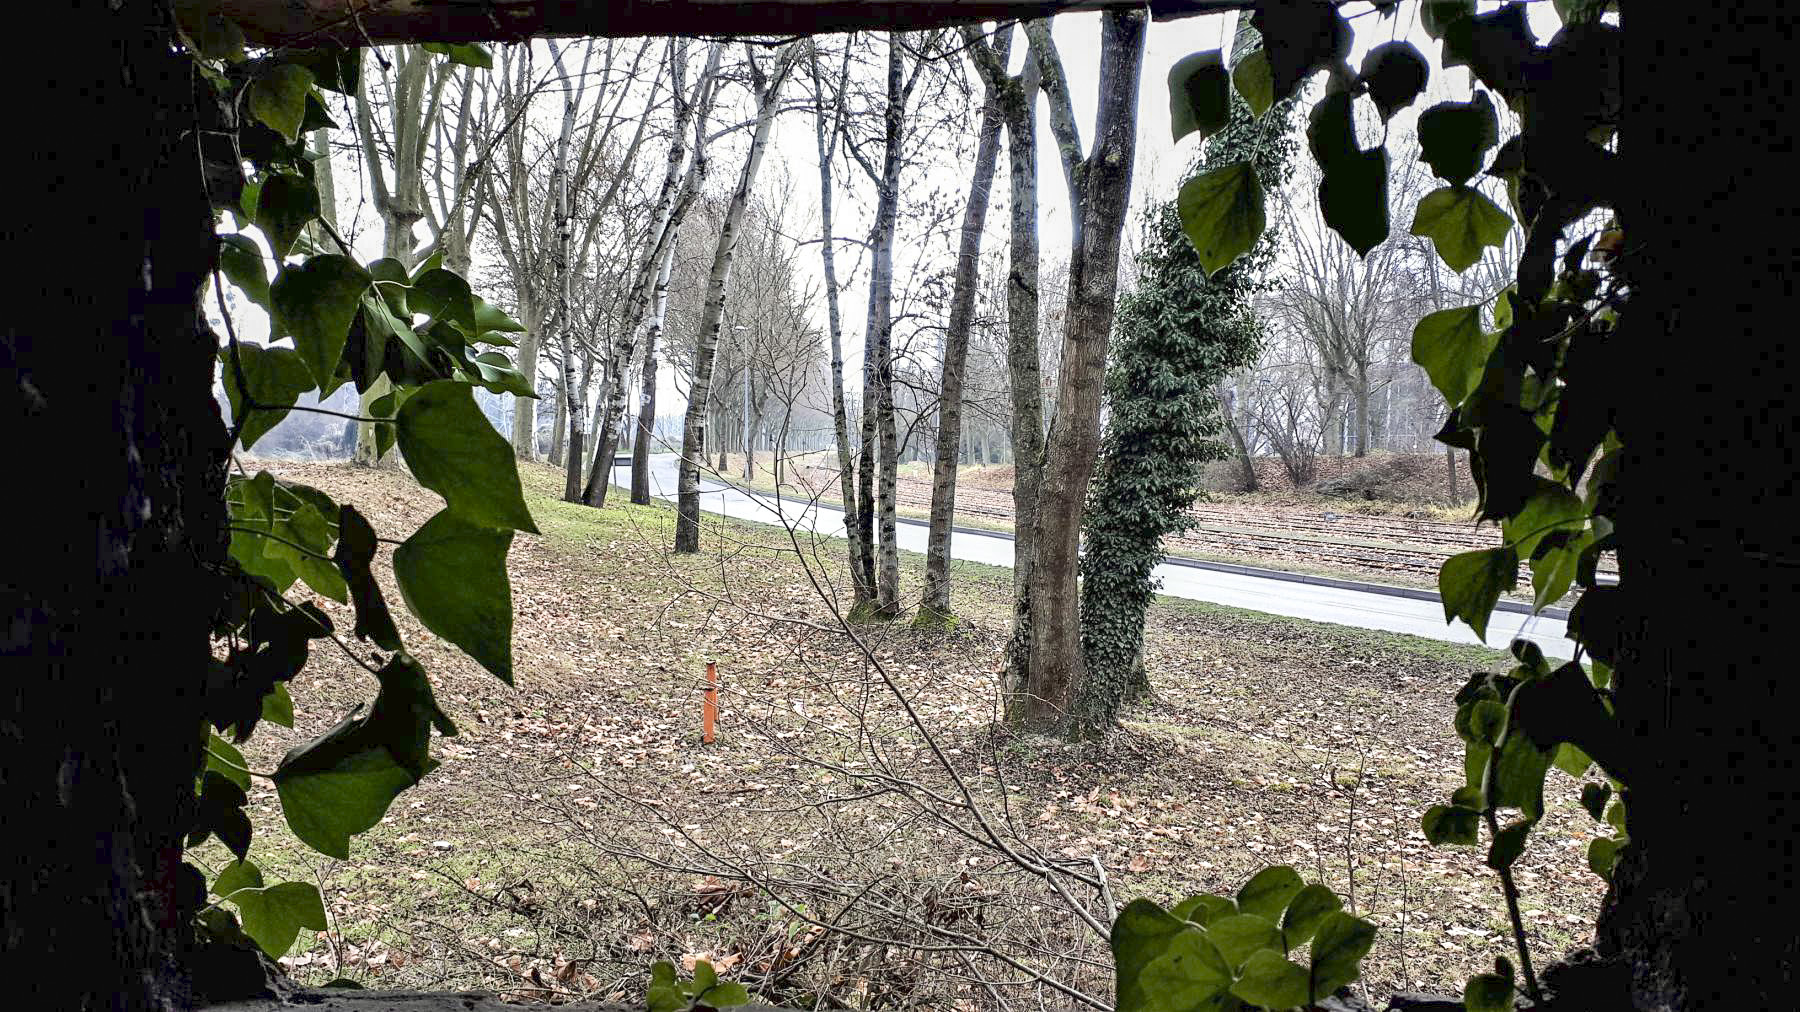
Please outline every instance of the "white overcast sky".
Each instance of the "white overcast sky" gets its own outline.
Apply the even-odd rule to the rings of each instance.
[[[1172,198],[1201,143],[1192,135],[1177,143],[1171,140],[1166,79],[1168,68],[1187,53],[1227,46],[1235,13],[1149,24],[1139,90],[1137,162],[1133,178],[1132,211],[1126,226],[1128,243],[1139,227],[1139,213],[1146,204]],[[760,193],[787,201],[786,232],[810,239],[818,234],[818,171],[812,119],[809,111],[791,111],[779,118],[759,183]],[[1355,30],[1352,68],[1372,46],[1400,37],[1412,41],[1431,63],[1433,98],[1466,98],[1471,84],[1467,69],[1440,70],[1439,47],[1417,24],[1416,4],[1404,4],[1394,18],[1382,19],[1360,3],[1344,8]],[[1059,15],[1053,24],[1084,146],[1091,143],[1099,73],[1099,13]],[[1040,242],[1047,261],[1066,259],[1069,235],[1068,199],[1047,118],[1047,104],[1039,99]],[[872,188],[861,172],[839,160],[834,232],[848,237],[867,234],[866,212],[873,208]],[[953,195],[958,217],[966,195],[970,165],[940,156],[935,164],[918,167],[902,179],[902,197],[934,187]],[[859,275],[841,291],[849,383],[857,376],[867,295]],[[983,251],[1005,247],[1006,157],[1002,146]],[[742,131],[714,148],[713,186],[724,189],[734,179],[742,148]],[[379,225],[365,202],[353,245],[366,261],[381,256]],[[341,215],[347,228],[356,200],[355,163],[341,156],[336,163]],[[242,337],[265,340],[268,326],[261,311],[240,300],[234,318]],[[1558,21],[1551,4],[1529,4],[1532,29],[1541,42],[1556,32]],[[665,366],[658,403],[669,413],[682,400]],[[784,92],[794,102],[811,87],[802,65]],[[798,261],[818,283],[819,263],[816,244],[806,247]],[[353,141],[351,121],[336,108],[341,144]],[[662,160],[654,149],[640,158],[640,172],[650,172]],[[896,260],[902,272],[916,260],[915,250],[902,247]],[[840,246],[840,265],[861,263],[856,249]],[[1014,33],[1013,67],[1023,59],[1023,33]],[[821,334],[826,326],[822,299],[814,314]],[[938,245],[947,261],[950,237],[940,235]],[[737,88],[730,99],[742,106],[747,96]],[[545,101],[542,116],[552,116],[551,101]]]

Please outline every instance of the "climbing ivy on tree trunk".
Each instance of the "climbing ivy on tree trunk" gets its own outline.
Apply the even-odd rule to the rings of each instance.
[[[1076,725],[1084,733],[1100,733],[1112,724],[1121,703],[1144,688],[1141,659],[1144,618],[1156,585],[1151,572],[1164,556],[1162,539],[1188,528],[1203,464],[1227,456],[1214,386],[1224,376],[1255,361],[1261,337],[1249,305],[1277,251],[1276,233],[1265,233],[1246,255],[1209,277],[1185,234],[1176,202],[1170,200],[1147,213],[1136,288],[1119,300],[1106,390],[1109,418],[1085,512],[1081,591],[1081,644],[1088,672],[1076,700]],[[1232,95],[1229,106],[1220,106],[1195,171],[1241,162],[1251,166],[1261,187],[1273,190],[1285,184],[1296,143],[1291,134],[1291,100],[1258,119],[1242,99]],[[1184,116],[1193,76],[1226,73],[1215,61],[1205,67],[1177,65],[1170,75],[1171,104],[1177,131],[1205,128],[1193,115]],[[1252,52],[1260,55],[1260,39],[1243,16],[1231,62],[1239,67]]]

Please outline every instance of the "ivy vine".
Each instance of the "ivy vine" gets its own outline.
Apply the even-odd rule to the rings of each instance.
[[[505,562],[515,531],[535,533],[511,450],[475,404],[474,387],[530,397],[530,385],[500,350],[522,326],[478,296],[434,254],[412,271],[392,258],[362,264],[322,214],[304,134],[331,123],[325,92],[355,93],[362,50],[285,48],[250,56],[237,26],[227,18],[206,14],[179,26],[196,78],[195,142],[217,228],[229,215],[241,228],[217,233],[215,280],[228,337],[219,354],[234,440],[248,450],[290,411],[338,412],[296,403],[307,392],[322,400],[347,384],[364,393],[384,376],[393,388],[354,420],[374,423],[380,453],[401,452],[418,482],[443,497],[445,507],[402,540],[381,537],[356,506],[265,472],[231,474],[226,485],[230,540],[226,596],[217,605],[213,626],[215,653],[205,680],[204,767],[196,772],[196,815],[186,842],[192,848],[215,836],[236,858],[205,887],[215,899],[197,917],[203,938],[252,942],[273,957],[287,952],[302,928],[326,929],[323,901],[312,882],[267,883],[251,856],[254,828],[244,809],[252,778],[273,783],[288,827],[301,842],[326,855],[347,859],[352,838],[379,823],[397,795],[436,768],[429,738],[457,731],[435,700],[425,668],[407,649],[372,569],[380,544],[393,544],[393,571],[406,608],[428,629],[510,684],[513,612]],[[375,695],[326,732],[288,752],[271,772],[253,771],[238,747],[265,721],[292,728],[296,710],[288,688],[316,648],[340,650],[373,678]],[[242,343],[222,305],[227,280],[270,315],[270,345]],[[346,637],[305,592],[352,607],[355,625]],[[459,64],[490,65],[482,47],[462,44],[434,49]]]
[[[1184,233],[1181,208],[1173,201],[1148,211],[1136,286],[1119,300],[1106,380],[1109,419],[1084,514],[1081,592],[1082,646],[1087,673],[1075,706],[1077,723],[1086,733],[1099,734],[1112,725],[1121,703],[1145,688],[1141,656],[1145,616],[1156,586],[1151,572],[1164,557],[1164,538],[1188,530],[1204,464],[1225,456],[1219,437],[1224,430],[1214,386],[1233,370],[1252,364],[1261,346],[1261,332],[1251,313],[1251,298],[1271,285],[1265,275],[1276,254],[1276,235],[1266,232],[1245,255],[1209,275]],[[1284,185],[1296,145],[1291,132],[1291,100],[1258,117],[1244,100],[1220,89],[1228,73],[1215,52],[1177,63],[1169,75],[1171,113],[1177,139],[1195,131],[1207,136],[1199,165],[1249,164],[1261,187]],[[1261,53],[1251,31],[1232,59],[1241,70],[1249,53]]]
[[[1526,994],[1541,1002],[1511,872],[1543,814],[1544,780],[1553,766],[1583,781],[1581,804],[1605,830],[1588,845],[1588,866],[1607,879],[1628,836],[1629,767],[1612,701],[1620,617],[1617,586],[1599,584],[1595,569],[1602,554],[1621,550],[1613,490],[1620,450],[1606,368],[1631,291],[1615,268],[1632,250],[1608,213],[1621,99],[1619,69],[1624,30],[1606,19],[1614,0],[1555,0],[1564,27],[1545,45],[1535,42],[1521,1],[1478,14],[1474,0],[1424,0],[1417,7],[1425,30],[1442,45],[1442,67],[1467,66],[1482,87],[1469,101],[1436,103],[1418,116],[1421,159],[1444,184],[1421,201],[1409,230],[1430,240],[1447,267],[1460,273],[1520,221],[1527,233],[1514,284],[1493,303],[1433,312],[1413,330],[1412,355],[1452,410],[1438,440],[1468,451],[1480,498],[1476,520],[1499,524],[1505,543],[1446,561],[1438,581],[1447,621],[1464,621],[1482,638],[1496,602],[1528,568],[1537,611],[1579,589],[1567,622],[1575,658],[1553,667],[1534,643],[1514,641],[1509,672],[1474,674],[1455,697],[1455,729],[1465,745],[1463,786],[1422,816],[1422,830],[1432,844],[1480,846],[1486,828],[1486,863],[1500,878]],[[1330,0],[1264,0],[1253,7],[1267,49],[1230,74],[1196,73],[1176,96],[1194,107],[1185,121],[1204,125],[1232,86],[1253,108],[1292,98],[1306,80],[1323,70],[1327,88],[1309,115],[1308,148],[1324,172],[1319,197],[1326,224],[1363,254],[1390,234],[1385,145],[1361,148],[1355,128],[1355,103],[1366,98],[1384,121],[1419,98],[1428,83],[1429,62],[1407,41],[1379,45],[1355,72],[1348,66],[1351,26]],[[1249,160],[1211,167],[1183,187],[1182,221],[1209,276],[1253,249],[1265,230],[1263,185]],[[1221,1008],[1204,961],[1187,961],[1130,981],[1120,962],[1121,1009],[1129,987],[1147,989],[1143,1009]],[[1512,1008],[1517,987],[1510,962],[1500,957],[1493,972],[1469,980],[1463,1002],[1474,1012]],[[1496,99],[1519,114],[1522,133],[1499,145]],[[1503,183],[1508,209],[1470,183],[1481,174]],[[1380,17],[1394,17],[1399,3],[1376,3]],[[1183,61],[1187,67],[1211,68],[1217,57]]]

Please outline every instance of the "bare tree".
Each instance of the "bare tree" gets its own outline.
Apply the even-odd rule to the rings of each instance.
[[[678,486],[678,513],[675,537],[676,553],[699,551],[699,467],[706,408],[712,393],[712,374],[739,229],[760,166],[777,109],[780,90],[800,51],[800,43],[788,43],[775,54],[772,68],[766,72],[758,64],[754,48],[746,46],[746,64],[756,108],[753,132],[748,153],[731,196],[715,250],[707,286],[704,313],[699,329],[687,409],[685,414]]]
[[[824,80],[821,75],[816,40],[807,44],[814,99],[814,126],[820,176],[821,246],[830,347],[832,412],[838,467],[838,477],[848,539],[853,601],[852,610],[860,612],[872,606],[875,598],[873,549],[860,518],[868,503],[858,499],[850,440],[843,374],[842,327],[835,253],[837,238],[833,232],[833,157],[843,133],[845,91],[848,86],[850,51],[846,43],[831,110],[827,112]]]
[[[1008,331],[1006,358],[1011,405],[1009,433],[1014,470],[1014,630],[1008,649],[1008,695],[1023,691],[1031,623],[1030,594],[1037,551],[1037,521],[1044,441],[1038,320],[1040,275],[1037,213],[1036,108],[1041,66],[1030,48],[1030,34],[1021,73],[1013,77],[974,29],[964,29],[963,38],[987,87],[997,93],[1008,139],[1010,203],[1009,250],[1006,292]]]
[[[594,463],[582,498],[591,506],[604,506],[610,483],[611,462],[623,419],[628,383],[628,368],[635,350],[655,324],[653,310],[657,303],[657,284],[666,255],[706,177],[708,163],[705,150],[707,120],[713,98],[722,45],[711,45],[707,60],[692,94],[685,93],[686,43],[671,43],[669,52],[670,90],[675,102],[675,113],[661,186],[649,218],[641,255],[629,289],[626,317],[609,352],[607,378],[601,394]],[[692,161],[688,161],[688,133],[693,130]]]
[[[963,423],[964,378],[977,289],[980,247],[996,165],[1001,128],[1000,87],[987,83],[977,131],[978,142],[970,188],[959,235],[958,255],[939,386],[939,418],[924,585],[918,619],[922,622],[943,621],[950,613],[949,555]],[[1010,51],[1011,27],[1004,27],[992,44],[992,59],[1004,68]]]
[[[1026,28],[1041,69],[1075,225],[1071,239],[1069,290],[1055,411],[1046,442],[1029,607],[1028,683],[1016,712],[1022,717],[1064,720],[1084,673],[1079,631],[1078,562],[1082,509],[1098,452],[1105,362],[1117,291],[1121,236],[1128,203],[1135,150],[1137,92],[1147,15],[1135,10],[1103,14],[1099,96],[1093,149],[1083,156],[1066,80],[1047,21],[1028,22]]]

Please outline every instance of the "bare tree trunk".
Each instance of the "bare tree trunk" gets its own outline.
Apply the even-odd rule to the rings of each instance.
[[[848,540],[853,593],[852,611],[866,610],[874,601],[874,573],[872,548],[859,521],[865,500],[858,500],[846,404],[842,344],[842,326],[834,252],[832,156],[840,134],[836,112],[831,116],[834,126],[828,139],[825,124],[827,117],[816,42],[809,42],[809,58],[815,95],[814,120],[820,178],[821,231],[821,256],[825,282],[830,350],[832,412],[841,497]],[[848,78],[849,52],[846,46],[843,68],[839,76],[837,106],[840,111]]]
[[[873,365],[864,372],[873,377],[874,412],[870,417],[879,438],[877,509],[878,542],[877,573],[877,615],[890,619],[900,614],[896,533],[896,514],[898,449],[893,391],[892,314],[893,246],[897,224],[904,124],[904,64],[898,33],[890,33],[888,41],[887,93],[884,115],[884,150],[876,215],[871,237],[872,265],[864,357]],[[869,388],[865,388],[865,406],[870,398]],[[865,434],[871,429],[865,421]]]
[[[767,79],[755,62],[754,50],[748,51],[747,60],[757,100],[756,118],[750,149],[730,200],[715,250],[696,348],[689,402],[685,414],[681,458],[679,462],[678,510],[674,549],[678,554],[699,552],[699,494],[700,442],[706,409],[712,393],[712,375],[738,233],[769,138],[781,87],[799,51],[797,43],[789,43],[779,51]]]
[[[1355,379],[1353,392],[1355,416],[1353,421],[1355,445],[1354,456],[1359,458],[1366,457],[1371,439],[1370,390],[1370,380],[1366,366],[1359,365]]]
[[[1136,100],[1146,21],[1142,11],[1108,12],[1101,18],[1102,54],[1094,152],[1076,162],[1069,153],[1078,151],[1066,86],[1046,22],[1029,24],[1051,102],[1051,119],[1064,160],[1077,225],[1072,244],[1063,348],[1055,415],[1047,439],[1031,597],[1032,625],[1025,717],[1064,721],[1085,673],[1080,642],[1078,570],[1082,509],[1098,452],[1105,360],[1114,312],[1121,234],[1126,214],[1135,152]]]
[[[943,357],[939,397],[939,418],[924,585],[917,620],[921,623],[943,623],[950,615],[949,561],[958,465],[964,442],[963,393],[968,348],[978,277],[980,246],[997,161],[1001,123],[998,89],[988,86],[979,126],[975,165],[959,239],[959,250]],[[1003,67],[1010,52],[1011,28],[1007,27],[994,39],[994,57]]]
[[[649,505],[651,501],[649,466],[649,457],[655,421],[658,365],[656,355],[657,344],[661,337],[666,317],[669,282],[675,251],[672,241],[665,253],[658,273],[656,303],[652,325],[647,333],[641,375],[640,401],[637,436],[633,448],[631,502],[641,505]]]
[[[561,466],[565,460],[564,453],[568,422],[567,400],[563,397],[563,386],[560,380],[553,380],[552,393],[556,401],[556,409],[547,459],[549,463]]]
[[[605,506],[619,430],[625,415],[629,365],[637,345],[647,338],[665,250],[671,249],[685,216],[698,195],[706,177],[705,128],[722,46],[716,43],[710,48],[707,64],[691,96],[684,93],[684,70],[686,43],[670,47],[671,93],[675,106],[675,117],[660,191],[653,209],[643,258],[635,274],[624,323],[610,350],[609,373],[600,395],[594,464],[583,497],[590,506]],[[694,127],[693,161],[684,174],[689,125]],[[615,185],[608,195],[618,193]]]
[[[1242,428],[1234,412],[1234,408],[1237,400],[1235,390],[1229,390],[1223,398],[1223,409],[1221,413],[1241,467],[1245,492],[1254,492],[1258,490],[1258,480]]]
[[[1014,625],[1007,651],[1007,673],[1004,688],[1010,715],[1024,690],[1032,622],[1030,591],[1036,555],[1038,499],[1044,444],[1039,341],[1039,248],[1037,222],[1036,94],[1041,71],[1027,33],[1028,50],[1021,75],[1011,78],[976,31],[964,29],[963,38],[985,82],[998,91],[1008,139],[1010,202],[1008,278],[1006,288],[1008,327],[1007,359],[1012,419],[1009,448],[1014,468]]]
[[[564,109],[554,162],[552,187],[556,202],[557,235],[554,268],[557,281],[557,304],[554,317],[561,351],[564,382],[563,399],[567,407],[569,422],[566,463],[565,502],[579,502],[585,428],[586,398],[577,369],[573,336],[574,319],[570,303],[571,273],[570,253],[573,239],[573,210],[568,190],[568,158],[579,99],[579,89],[570,86],[570,78],[563,64],[561,49],[554,40],[548,44],[559,75],[565,84]]]

